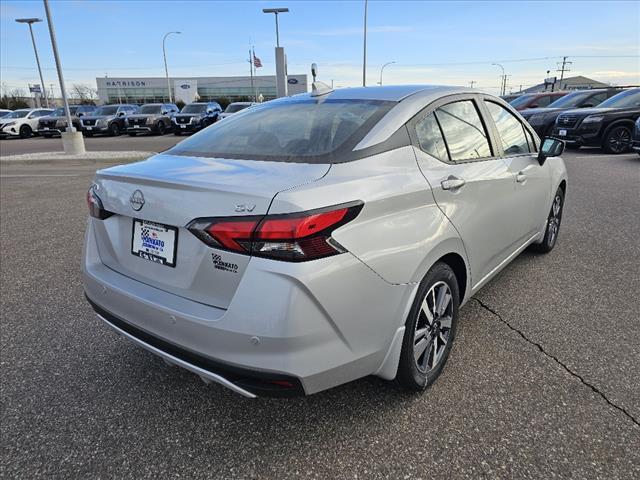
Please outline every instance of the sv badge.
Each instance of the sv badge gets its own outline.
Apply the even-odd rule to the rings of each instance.
[[[235,207],[235,212],[251,212],[255,209],[256,205],[254,204],[236,204]]]

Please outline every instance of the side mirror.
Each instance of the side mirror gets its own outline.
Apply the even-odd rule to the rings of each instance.
[[[542,142],[540,149],[538,153],[538,160],[541,166],[545,161],[549,157],[553,157],[560,156],[563,152],[565,147],[565,143],[561,140],[555,138],[549,137],[545,137]]]
[[[213,113],[213,109],[209,108],[208,110],[207,108],[207,114],[209,114]]]
[[[167,115],[168,113],[168,111],[164,110],[162,112],[161,110],[161,115]]]
[[[126,112],[124,111],[120,111],[119,113],[118,111],[118,116],[125,116],[126,114]]]
[[[85,115],[84,112],[78,112],[77,116],[80,117],[84,116]]]

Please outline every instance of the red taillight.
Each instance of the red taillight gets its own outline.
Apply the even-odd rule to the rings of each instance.
[[[87,192],[86,198],[90,216],[99,219],[103,220],[113,215],[113,212],[110,212],[104,209],[102,203],[100,199],[97,195],[94,190],[95,186],[92,186]]]
[[[290,261],[305,261],[338,254],[344,251],[331,237],[331,233],[337,228],[354,219],[362,208],[362,202],[341,206],[293,214],[269,215],[262,217],[240,217],[201,219],[194,220],[188,227],[190,231],[208,245],[213,247],[251,255]]]

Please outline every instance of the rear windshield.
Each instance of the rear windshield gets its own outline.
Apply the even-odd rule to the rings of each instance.
[[[315,163],[331,163],[332,157],[341,151],[351,149],[395,102],[363,100],[324,100],[305,99],[270,102],[248,109],[214,125],[177,145],[170,152],[174,154],[276,161]]]

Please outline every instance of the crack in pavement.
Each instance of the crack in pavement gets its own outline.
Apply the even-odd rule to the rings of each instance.
[[[523,332],[512,325],[493,309],[480,300],[474,297],[472,297],[481,307],[495,316],[510,329],[518,334],[528,343],[538,348],[540,352],[554,361],[572,376],[578,379],[581,383],[589,388],[598,395],[609,405],[622,413],[633,422],[636,426],[640,427],[640,422],[623,407],[620,406],[611,401],[606,395],[595,386],[587,381],[580,375],[572,370],[556,357],[545,350],[542,345],[528,338]]]

